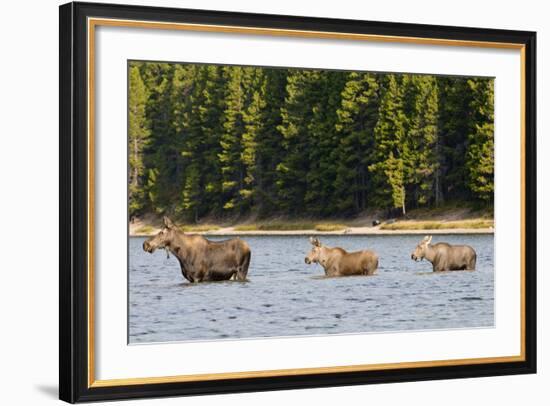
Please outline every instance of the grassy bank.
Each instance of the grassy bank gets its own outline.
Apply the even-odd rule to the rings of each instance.
[[[419,221],[413,220],[399,221],[391,223],[384,223],[380,225],[380,230],[440,230],[445,229],[449,230],[456,229],[475,229],[494,228],[494,220],[478,219],[476,220],[443,221]]]
[[[238,225],[234,227],[235,231],[289,231],[310,230],[323,231],[325,232],[330,231],[342,231],[349,227],[345,224],[335,223],[321,223],[297,221],[279,221],[277,222],[255,223]]]
[[[187,232],[191,232],[200,233],[214,231],[219,230],[222,226],[211,224],[199,224],[197,225],[183,225],[179,227],[181,231]],[[159,228],[151,225],[145,225],[139,227],[135,229],[135,234],[142,234],[146,235],[155,233]]]

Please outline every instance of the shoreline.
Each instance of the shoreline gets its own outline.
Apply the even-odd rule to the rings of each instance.
[[[318,231],[313,229],[309,230],[261,230],[241,231],[235,230],[232,226],[215,230],[200,232],[202,231],[185,232],[188,234],[196,234],[206,236],[301,236],[324,235],[348,235],[365,236],[388,235],[439,235],[450,234],[454,235],[467,234],[494,234],[494,228],[480,228],[476,229],[462,228],[436,229],[404,230],[384,230],[377,227],[349,227],[343,230],[335,231]],[[129,234],[130,237],[149,237],[157,234],[161,228],[155,228],[145,233],[138,232],[130,227]]]

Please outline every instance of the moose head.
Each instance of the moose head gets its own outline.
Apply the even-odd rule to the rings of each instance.
[[[321,254],[321,244],[320,240],[316,237],[310,237],[309,242],[312,244],[312,248],[305,258],[305,263],[308,264],[315,263],[319,263]]]
[[[426,251],[432,239],[432,236],[425,236],[416,247],[412,254],[411,255],[411,259],[416,260],[414,261],[422,260],[424,259],[426,255]]]
[[[171,243],[174,239],[177,231],[177,228],[173,222],[166,216],[164,216],[163,221],[163,228],[154,236],[150,238],[143,243],[143,248],[145,252],[153,253],[156,249],[169,248]]]

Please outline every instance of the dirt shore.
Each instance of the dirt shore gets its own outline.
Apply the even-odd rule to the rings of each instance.
[[[471,229],[463,228],[410,230],[384,230],[377,227],[349,227],[343,230],[335,231],[299,230],[277,230],[269,231],[265,230],[251,231],[239,231],[232,227],[227,227],[214,230],[202,232],[188,232],[191,234],[196,234],[216,236],[262,235],[280,236],[287,235],[420,235],[443,234],[494,234],[494,228],[483,228]],[[138,231],[140,227],[130,225],[130,236],[149,236],[154,235],[161,230],[158,228],[152,227],[145,232]]]

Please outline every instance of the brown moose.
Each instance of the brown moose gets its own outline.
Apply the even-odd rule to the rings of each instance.
[[[432,236],[426,236],[417,246],[410,258],[417,261],[425,258],[432,263],[434,272],[465,270],[475,270],[477,256],[475,250],[471,247],[467,245],[452,245],[443,242],[431,245]]]
[[[183,277],[191,282],[217,281],[226,280],[233,278],[240,281],[246,280],[251,256],[251,250],[246,242],[238,238],[217,242],[211,241],[199,235],[186,234],[178,229],[168,217],[164,217],[164,228],[155,236],[150,238],[143,243],[143,249],[147,252],[152,253],[157,249],[165,249],[173,254],[179,261]]]
[[[305,258],[306,264],[317,263],[324,268],[326,276],[340,276],[363,275],[371,275],[375,274],[378,266],[378,258],[377,254],[370,250],[366,250],[348,253],[347,251],[339,247],[332,248],[321,244],[320,240],[317,238],[310,237],[310,243],[313,245],[312,249]]]

